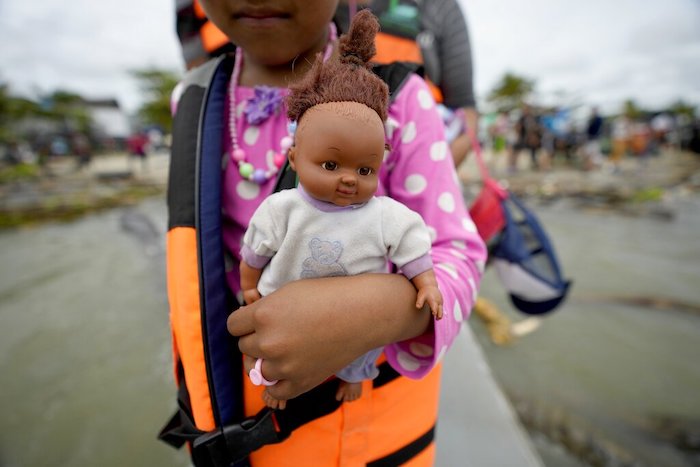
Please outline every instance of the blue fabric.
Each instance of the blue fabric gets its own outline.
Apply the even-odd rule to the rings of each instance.
[[[225,276],[224,254],[221,219],[221,160],[223,153],[223,143],[224,125],[227,120],[224,115],[226,93],[230,72],[230,61],[223,61],[215,72],[206,98],[199,143],[196,195],[196,227],[198,234],[199,256],[201,272],[200,285],[202,292],[202,315],[206,360],[215,419],[218,425],[240,420],[243,413],[242,405],[241,360],[235,340],[227,331],[226,322],[233,307],[231,301]]]
[[[558,298],[540,302],[536,302],[511,294],[511,299],[515,307],[524,313],[533,314],[539,314],[551,311],[560,305],[567,293],[571,282],[564,278],[553,246],[536,216],[513,194],[509,192],[509,197],[502,202],[506,224],[492,251],[492,256],[518,265],[529,274],[538,280],[543,282],[559,292]],[[507,289],[509,284],[504,284]]]

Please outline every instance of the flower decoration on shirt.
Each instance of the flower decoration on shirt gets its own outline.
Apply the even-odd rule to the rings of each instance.
[[[248,100],[244,112],[248,123],[252,125],[258,125],[266,120],[272,115],[277,112],[282,102],[283,97],[280,89],[267,86],[255,86],[254,91],[254,96]]]

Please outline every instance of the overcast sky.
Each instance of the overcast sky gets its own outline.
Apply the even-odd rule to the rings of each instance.
[[[700,0],[459,0],[465,9],[473,47],[476,93],[483,98],[507,70],[535,80],[540,100],[599,104],[606,112],[616,111],[625,99],[632,98],[644,106],[658,108],[680,99],[700,106]],[[126,110],[133,111],[140,101],[137,85],[127,71],[153,66],[182,71],[183,65],[174,28],[174,0],[0,0],[0,81],[9,83],[13,91],[31,96],[61,88],[93,98],[115,97]]]

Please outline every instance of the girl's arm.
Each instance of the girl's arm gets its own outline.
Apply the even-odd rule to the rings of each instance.
[[[228,331],[235,336],[240,336],[239,349],[250,358],[246,360],[247,372],[256,358],[263,358],[262,373],[269,380],[280,379],[279,383],[267,388],[271,396],[278,399],[290,399],[311,389],[369,350],[424,334],[432,326],[431,313],[425,309],[416,309],[416,289],[402,274],[366,274],[354,276],[303,280],[290,283],[271,294],[231,314],[228,320]]]
[[[385,161],[386,170],[381,175],[387,194],[421,215],[431,233],[432,247],[430,252],[436,278],[443,300],[444,318],[434,321],[427,333],[406,341],[398,341],[385,348],[387,360],[401,374],[418,379],[426,374],[439,362],[454,340],[474,305],[487,255],[485,247],[467,210],[449,149],[444,137],[444,128],[435,104],[425,83],[415,75],[406,82],[389,111],[388,132],[390,146],[394,148]]]

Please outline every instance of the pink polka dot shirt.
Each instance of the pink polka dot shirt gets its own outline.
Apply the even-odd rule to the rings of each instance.
[[[469,315],[475,301],[486,258],[486,249],[466,209],[448,145],[444,138],[444,129],[433,99],[425,83],[418,76],[411,76],[390,107],[386,126],[386,139],[391,149],[385,156],[377,194],[390,196],[422,215],[430,231],[432,242],[431,254],[438,283],[444,299],[444,318],[436,321],[431,332],[411,340],[386,346],[384,350],[388,361],[402,375],[414,378],[421,378],[441,359],[457,335],[462,323]],[[223,158],[223,198],[222,203],[228,284],[240,299],[240,288],[238,266],[243,235],[255,209],[274,189],[274,178],[261,185],[243,179],[238,172],[236,163],[230,159],[231,137],[226,131]],[[246,159],[256,167],[266,169],[274,167],[274,153],[280,151],[280,141],[287,133],[286,113],[284,107],[259,125],[248,125],[242,111],[247,100],[253,96],[253,89],[239,86],[237,90],[238,144],[246,152]]]

